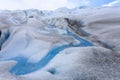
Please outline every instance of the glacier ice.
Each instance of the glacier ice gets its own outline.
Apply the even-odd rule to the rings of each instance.
[[[119,24],[120,18],[120,7],[103,7],[101,8],[89,8],[81,9],[77,8],[73,10],[74,9],[68,9],[64,8],[58,9],[54,11],[43,11],[35,9],[21,10],[17,10],[13,11],[7,10],[0,11],[0,31],[1,29],[0,46],[1,49],[0,54],[0,80],[119,80],[120,76],[120,68],[119,64],[120,48],[119,43],[120,45],[120,22]]]

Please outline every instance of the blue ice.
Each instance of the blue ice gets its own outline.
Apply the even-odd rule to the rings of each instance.
[[[36,63],[32,63],[28,62],[28,60],[26,58],[22,57],[18,57],[11,59],[17,61],[17,64],[10,69],[10,72],[16,75],[24,75],[38,70],[39,69],[40,69],[47,65],[59,52],[67,48],[72,47],[81,47],[92,46],[94,45],[90,42],[86,40],[81,38],[75,34],[74,34],[68,30],[67,31],[67,35],[71,36],[80,41],[80,43],[78,44],[73,44],[71,43],[67,45],[63,45],[58,47],[54,47],[49,51],[47,55],[38,62]],[[55,73],[53,70],[51,73]]]

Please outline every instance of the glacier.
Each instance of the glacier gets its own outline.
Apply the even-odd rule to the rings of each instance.
[[[12,59],[17,61],[17,64],[9,71],[12,73],[16,74],[17,75],[21,75],[29,73],[39,69],[43,67],[48,63],[49,63],[52,58],[54,58],[55,54],[56,55],[61,51],[67,48],[72,47],[78,47],[89,46],[93,46],[91,43],[85,40],[78,37],[74,34],[73,34],[70,32],[68,32],[68,35],[72,35],[72,36],[76,38],[74,39],[77,39],[81,42],[79,44],[75,44],[71,43],[67,45],[64,45],[56,47],[50,50],[47,55],[38,62],[36,63],[32,63],[28,62],[26,58],[22,57],[17,57]]]
[[[6,10],[0,10],[0,29],[1,33],[0,40],[0,80],[119,80],[120,78],[120,51],[120,15],[120,7],[101,7],[99,8],[80,8],[70,9],[62,8],[51,11],[33,9],[23,10],[12,10],[14,11]]]

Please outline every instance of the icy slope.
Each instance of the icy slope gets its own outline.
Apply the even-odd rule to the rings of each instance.
[[[92,8],[80,9],[78,8],[69,10],[65,8],[58,9],[54,11],[42,11],[34,9],[25,10],[7,11],[0,11],[0,31],[1,29],[0,46],[1,49],[0,54],[0,80],[119,80],[120,76],[119,55],[120,57],[120,34],[119,36],[120,30],[120,7],[111,7],[105,8]]]

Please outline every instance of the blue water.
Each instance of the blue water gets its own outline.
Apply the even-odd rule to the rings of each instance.
[[[80,41],[80,44],[78,44],[78,47],[91,46],[92,46],[94,45],[90,42],[86,40],[81,38],[75,34],[71,32],[68,30],[67,31],[67,35],[71,36]]]
[[[80,41],[80,44],[76,44],[76,45],[71,43],[67,45],[63,45],[58,47],[55,47],[50,50],[46,56],[37,63],[33,63],[27,62],[27,59],[23,57],[17,57],[12,59],[12,60],[16,60],[17,62],[17,64],[10,69],[10,72],[16,75],[22,75],[30,73],[38,70],[39,69],[40,69],[47,65],[59,52],[67,48],[72,47],[81,47],[85,46],[83,47],[88,46],[93,46],[93,44],[89,42],[88,41],[81,38],[74,34],[69,31],[66,32],[68,32],[67,35],[71,36]],[[52,73],[55,73],[55,70],[51,70],[53,71],[50,70],[51,74]]]

